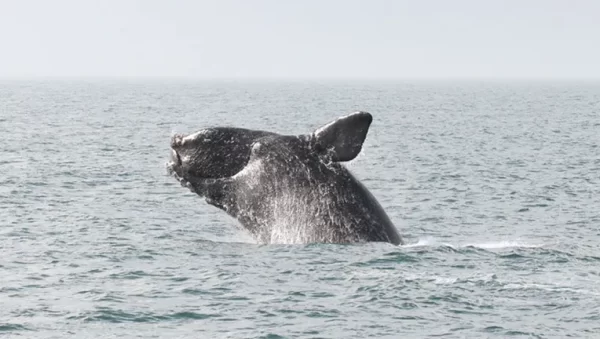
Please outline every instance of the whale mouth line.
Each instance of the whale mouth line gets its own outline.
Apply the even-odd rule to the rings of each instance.
[[[180,156],[176,150],[172,148],[171,149],[170,162],[174,164],[174,166],[181,166],[182,164],[182,160]]]
[[[173,149],[171,149],[170,160],[166,164],[168,175],[173,176],[183,187],[188,187],[189,181],[185,179],[181,168],[182,164],[181,158],[179,154]]]

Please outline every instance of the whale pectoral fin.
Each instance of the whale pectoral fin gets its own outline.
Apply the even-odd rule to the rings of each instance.
[[[339,118],[316,130],[313,134],[314,139],[318,150],[328,151],[333,161],[349,161],[355,158],[360,152],[372,120],[372,114],[360,111],[355,113]]]

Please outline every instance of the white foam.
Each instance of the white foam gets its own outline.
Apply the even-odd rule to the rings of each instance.
[[[508,240],[494,242],[472,243],[461,244],[457,245],[446,243],[442,243],[433,237],[425,237],[423,238],[419,238],[416,243],[407,244],[400,246],[404,248],[425,247],[442,247],[461,248],[472,247],[491,250],[494,249],[525,248],[538,248],[543,247],[547,245],[546,243],[540,243],[521,241],[512,241]]]
[[[424,238],[419,238],[417,242],[418,243],[409,244],[405,244],[400,247],[409,248],[415,247],[434,246],[439,245],[435,239],[436,238],[430,237],[426,237]]]
[[[596,296],[600,296],[600,291],[594,290],[589,290],[578,288],[571,286],[552,284],[528,283],[508,283],[502,288],[508,290],[540,290],[552,292],[567,292],[586,295]]]
[[[519,241],[501,241],[497,242],[493,242],[474,244],[465,244],[460,247],[474,247],[484,249],[496,249],[517,248],[537,248],[542,247],[546,244],[541,243],[541,244],[528,243]]]
[[[458,278],[454,277],[435,277],[434,283],[438,285],[448,285],[456,283],[458,280]]]

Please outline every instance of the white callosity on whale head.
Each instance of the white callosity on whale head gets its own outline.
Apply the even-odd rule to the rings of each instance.
[[[176,134],[174,138],[177,138],[179,142],[178,143],[179,146],[183,146],[187,144],[188,143],[196,141],[199,138],[208,134],[208,130],[204,129],[194,133],[184,136],[180,134]],[[211,140],[209,139],[205,139],[204,142],[208,142]]]

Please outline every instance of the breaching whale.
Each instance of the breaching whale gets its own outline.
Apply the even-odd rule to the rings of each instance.
[[[190,135],[174,135],[171,140],[171,154],[167,169],[180,183],[239,221],[259,243],[347,243],[373,241],[401,244],[402,240],[396,228],[376,199],[363,184],[358,181],[342,163],[354,159],[360,152],[373,119],[371,113],[360,111],[339,118],[317,129],[310,134],[298,135],[284,135],[272,132],[230,127],[218,127],[206,128]]]

